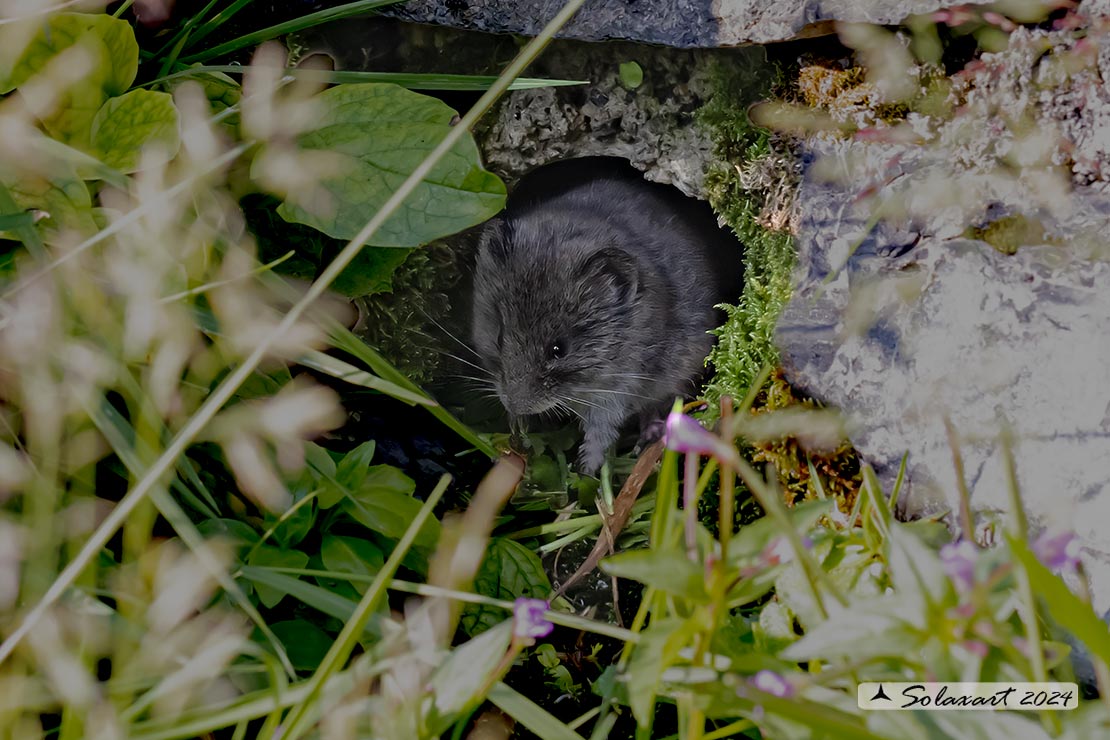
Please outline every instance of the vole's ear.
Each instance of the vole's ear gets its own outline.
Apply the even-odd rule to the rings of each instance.
[[[622,304],[631,302],[637,295],[640,283],[639,268],[633,256],[626,251],[617,247],[605,247],[590,255],[584,263],[581,274],[587,285],[605,287],[612,291],[615,301]]]
[[[511,224],[501,217],[495,217],[484,224],[481,230],[478,243],[479,254],[487,255],[498,263],[505,263],[509,255],[513,232]]]

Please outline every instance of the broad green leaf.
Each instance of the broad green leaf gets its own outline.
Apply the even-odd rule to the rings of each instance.
[[[261,567],[268,566],[272,567],[303,568],[309,562],[309,556],[297,550],[285,551],[269,546],[263,545],[252,554],[248,562],[250,566]],[[255,586],[258,597],[264,606],[272,608],[282,601],[288,591],[255,581]]]
[[[321,182],[331,197],[329,203],[312,206],[312,212],[287,198],[277,211],[285,220],[308,224],[336,238],[352,239],[448,132],[456,113],[439,100],[382,82],[334,86],[317,96],[324,109],[319,127],[302,135],[299,142],[303,149],[326,151],[342,159],[344,172]],[[478,224],[501,210],[505,200],[505,184],[481,167],[478,150],[473,138],[467,135],[444,157],[404,203],[373,236],[372,245],[390,247],[414,247]]]
[[[902,599],[912,601],[914,605],[906,609],[917,616],[917,626],[924,628],[928,616],[952,591],[951,583],[945,573],[936,551],[926,545],[909,529],[897,522],[890,521],[886,543],[889,551],[888,571],[891,583]]]
[[[631,579],[673,595],[683,597],[702,604],[709,599],[705,589],[705,575],[703,569],[688,559],[684,552],[652,549],[619,553],[601,561],[600,566],[603,572],[617,577]]]
[[[343,503],[343,509],[354,519],[375,532],[392,539],[399,539],[421,507],[421,502],[411,496],[415,489],[415,482],[396,467],[385,465],[370,466],[358,490],[348,490],[349,495]],[[434,519],[429,519],[416,538],[415,545],[419,547],[432,547],[439,539],[440,523]]]
[[[177,110],[169,93],[140,89],[135,89],[120,96],[108,99],[94,117],[91,126],[91,149],[106,165],[125,173],[132,173],[138,169],[144,148],[157,145],[169,156],[175,155],[180,145]]]
[[[644,75],[641,67],[636,61],[629,61],[619,64],[619,77],[622,85],[630,90],[635,89],[643,83]]]
[[[411,497],[415,490],[415,481],[397,468],[389,465],[377,465],[369,467],[357,489],[357,496],[368,495],[383,491],[391,492]]]
[[[360,488],[370,470],[370,462],[372,461],[376,446],[375,440],[369,440],[345,454],[337,464],[335,476],[339,483],[352,490]]]
[[[1100,618],[1089,604],[1074,594],[1062,580],[1041,563],[1025,543],[1007,534],[1006,539],[1011,552],[1027,572],[1034,592],[1042,600],[1054,620],[1071,633],[1102,661],[1110,663],[1110,627]]]
[[[842,608],[830,615],[829,619],[810,626],[804,637],[782,651],[779,656],[787,660],[802,661],[820,658],[831,660],[839,658],[861,661],[871,658],[904,656],[908,651],[916,650],[927,636],[917,631],[896,609],[897,596],[884,596],[859,601],[848,608]]]
[[[279,517],[267,514],[266,521],[268,526],[274,526],[273,539],[283,549],[293,548],[300,544],[313,529],[315,525],[317,512],[314,501],[309,501],[288,510]],[[304,490],[295,490],[294,495],[294,501],[299,502],[305,498],[308,492]]]
[[[375,492],[360,493],[344,502],[343,508],[351,517],[371,530],[391,539],[399,539],[403,534],[421,507],[421,502],[413,497],[390,490],[380,489]],[[441,526],[436,519],[429,519],[416,538],[415,546],[428,548],[434,546],[438,540]]]
[[[332,638],[315,624],[302,619],[296,619],[271,624],[272,631],[281,641],[294,668],[301,671],[310,671],[315,670],[333,642]]]
[[[430,696],[434,699],[434,707],[428,720],[427,737],[437,737],[448,729],[459,716],[477,706],[485,697],[478,694],[482,687],[491,679],[501,663],[512,639],[512,620],[503,620],[499,625],[453,649],[431,678]]]
[[[327,535],[322,540],[320,555],[323,563],[327,569],[339,573],[350,574],[374,577],[384,565],[385,557],[379,548],[370,541],[345,536]],[[359,594],[364,594],[370,583],[356,581],[351,584]]]
[[[511,601],[520,597],[545,598],[552,592],[549,579],[538,556],[531,550],[515,541],[504,538],[493,538],[487,548],[485,557],[475,578],[474,589],[476,593],[507,601]],[[501,622],[506,614],[504,609],[468,603],[464,608],[460,622],[465,632],[473,635],[488,629]]]
[[[407,258],[410,250],[387,247],[378,247],[366,246],[339,275],[331,286],[334,290],[346,296],[354,298],[392,291],[392,278],[395,271]]]
[[[50,108],[35,109],[48,132],[64,141],[84,145],[88,143],[91,125],[94,116],[108,98],[125,93],[136,77],[138,61],[138,47],[132,28],[127,22],[102,14],[59,13],[23,27],[34,35],[9,66],[0,64],[0,94],[10,92],[44,70],[59,54],[68,53],[68,67],[76,67],[81,70],[77,78],[59,90],[59,97]]]
[[[0,174],[0,178],[8,187],[19,208],[36,211],[45,216],[35,224],[45,234],[69,230],[88,236],[94,234],[98,228],[93,216],[92,198],[86,185],[70,167],[59,164],[50,174],[50,179],[25,173],[17,179],[10,179]]]
[[[661,678],[663,672],[678,660],[680,651],[688,645],[699,628],[697,617],[688,620],[668,619],[653,622],[640,633],[640,639],[633,648],[623,679],[626,684],[631,710],[641,728],[647,725],[650,720]]]

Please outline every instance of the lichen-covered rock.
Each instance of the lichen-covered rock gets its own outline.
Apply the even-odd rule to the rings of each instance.
[[[829,32],[833,21],[852,21],[886,25],[898,23],[910,16],[965,3],[960,0],[781,0],[773,3],[761,0],[593,0],[587,2],[561,32],[562,37],[591,41],[622,39],[684,47],[715,47],[772,42]],[[411,0],[384,12],[409,20],[500,33],[536,35],[563,4],[542,0]]]
[[[1074,529],[1082,538],[1100,612],[1110,608],[1110,539],[1101,528],[1110,518],[1110,293],[1103,288],[1110,280],[1110,198],[1106,193],[1108,118],[1102,60],[1088,51],[1105,33],[1084,43],[1065,33],[1018,30],[1006,52],[986,56],[958,78],[952,96],[957,106],[952,117],[912,120],[857,140],[833,140],[815,144],[799,196],[802,218],[794,293],[776,332],[788,380],[803,391],[843,409],[853,427],[852,442],[889,486],[908,452],[907,486],[899,497],[900,515],[910,518],[948,512],[954,525],[960,492],[948,424],[954,432],[972,508],[981,522],[1009,511],[1009,482],[1002,435],[1012,433],[1017,483],[1034,527]]]

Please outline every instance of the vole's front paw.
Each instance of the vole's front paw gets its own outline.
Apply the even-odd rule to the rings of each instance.
[[[605,460],[604,450],[600,450],[589,448],[584,444],[580,447],[575,467],[578,473],[596,478]]]

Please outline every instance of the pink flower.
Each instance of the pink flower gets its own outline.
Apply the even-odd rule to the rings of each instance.
[[[1032,549],[1035,555],[1050,569],[1054,571],[1073,571],[1078,567],[1081,544],[1074,532],[1062,531],[1054,534],[1044,533],[1032,543]]]
[[[972,542],[965,540],[944,545],[939,552],[943,570],[954,584],[959,592],[966,593],[972,589],[975,579],[975,565],[978,554],[978,549]]]
[[[541,599],[527,598],[522,597],[515,600],[513,610],[513,629],[514,637],[519,639],[532,640],[545,637],[553,631],[554,625],[546,619],[545,614],[548,608],[548,602]]]
[[[766,669],[758,672],[751,680],[751,684],[757,689],[780,698],[790,698],[794,693],[794,687],[792,683],[783,676],[775,672]]]
[[[735,447],[703,428],[695,419],[679,412],[671,412],[666,420],[665,444],[667,448],[682,453],[715,456],[720,462],[730,464],[736,468],[739,460]]]

